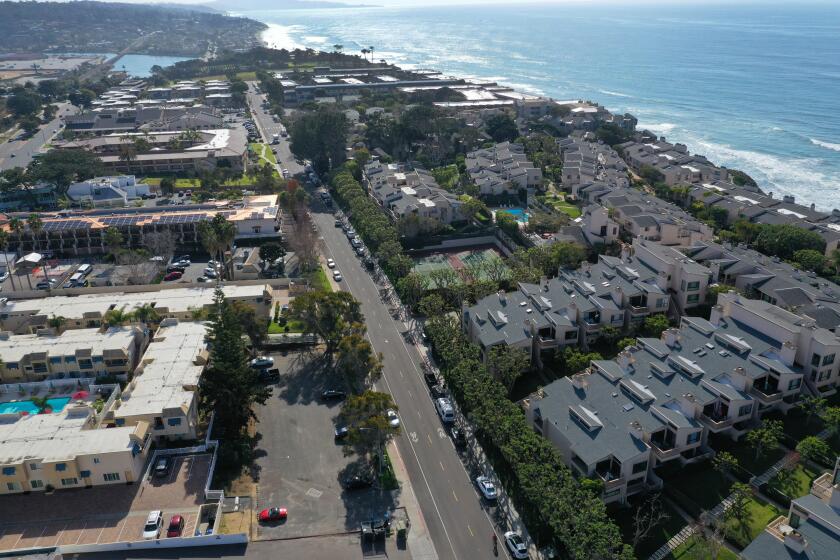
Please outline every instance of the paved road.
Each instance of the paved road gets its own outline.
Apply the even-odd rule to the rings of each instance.
[[[32,138],[22,141],[10,141],[0,145],[0,171],[17,167],[26,167],[31,161],[33,156],[60,131],[62,127],[61,116],[75,113],[77,109],[69,103],[57,103],[58,110],[54,119],[42,127]]]
[[[406,344],[401,333],[406,327],[392,318],[385,304],[381,302],[378,288],[353,252],[343,231],[335,227],[333,214],[313,210],[312,214],[326,245],[326,256],[334,259],[344,278],[341,287],[350,291],[360,301],[373,347],[384,356],[384,377],[379,387],[391,393],[400,409],[402,433],[397,440],[398,449],[406,464],[409,475],[440,558],[465,560],[492,555],[492,525],[480,498],[436,413],[418,365],[420,359],[416,349]]]
[[[265,94],[256,94],[256,82],[248,82],[249,88],[247,95],[247,100],[251,109],[252,120],[254,120],[265,142],[270,144],[274,134],[280,134],[284,128],[280,122],[274,122],[273,117],[262,108],[262,103],[266,98]],[[292,177],[303,172],[303,167],[296,162],[290,148],[289,137],[280,137],[279,144],[270,145],[275,152],[276,158],[280,167],[287,169]]]

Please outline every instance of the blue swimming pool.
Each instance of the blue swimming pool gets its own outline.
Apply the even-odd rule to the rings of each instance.
[[[39,411],[38,407],[30,400],[25,401],[9,402],[0,403],[0,414],[18,413],[23,411],[32,414],[37,414]],[[47,404],[51,408],[53,413],[58,413],[62,411],[70,400],[70,397],[62,397],[58,398],[52,398],[47,400]]]
[[[527,224],[529,217],[525,208],[495,208],[494,211],[497,212],[501,211],[506,212],[512,215],[519,223],[523,224]]]

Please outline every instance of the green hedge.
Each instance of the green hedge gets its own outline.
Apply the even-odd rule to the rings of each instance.
[[[426,330],[443,365],[442,373],[463,414],[468,416],[487,455],[533,538],[542,545],[554,545],[567,559],[580,560],[593,558],[623,560],[633,558],[631,547],[622,542],[620,531],[608,516],[600,496],[582,488],[551,443],[533,431],[521,409],[507,398],[507,391],[491,374],[480,359],[478,348],[464,338],[457,321],[447,316],[438,316],[427,321]]]

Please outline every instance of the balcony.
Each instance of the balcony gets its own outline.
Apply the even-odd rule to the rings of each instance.
[[[681,451],[677,448],[661,442],[651,441],[651,446],[657,459],[662,462],[676,458],[680,456]]]
[[[703,411],[699,419],[706,424],[712,432],[717,432],[730,427],[734,422],[734,420],[722,415],[712,413],[710,415]]]
[[[629,307],[631,315],[635,317],[640,316],[648,315],[649,313],[647,306],[635,306],[631,304]]]
[[[832,493],[832,484],[833,472],[826,472],[813,481],[810,493],[820,499],[827,502],[830,498]]]

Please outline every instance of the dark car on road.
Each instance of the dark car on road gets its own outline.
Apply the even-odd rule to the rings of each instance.
[[[448,393],[444,385],[434,385],[430,387],[430,393],[433,399],[444,398],[448,397]]]
[[[262,369],[258,371],[258,380],[261,382],[271,382],[279,380],[280,376],[279,369],[275,368],[270,369]]]
[[[343,400],[346,396],[346,392],[341,390],[335,389],[326,389],[321,394],[321,398],[324,400]]]
[[[342,440],[346,438],[349,433],[349,428],[345,425],[340,425],[335,428],[334,433],[335,440]]]
[[[425,371],[424,374],[424,378],[426,382],[430,387],[435,385],[439,382],[438,381],[437,377],[434,372],[430,371]]]
[[[454,426],[450,429],[450,433],[452,440],[456,447],[462,447],[466,446],[466,438],[463,429],[456,426]]]
[[[160,457],[157,461],[154,467],[153,472],[155,477],[163,477],[167,476],[170,472],[171,468],[171,457]]]

